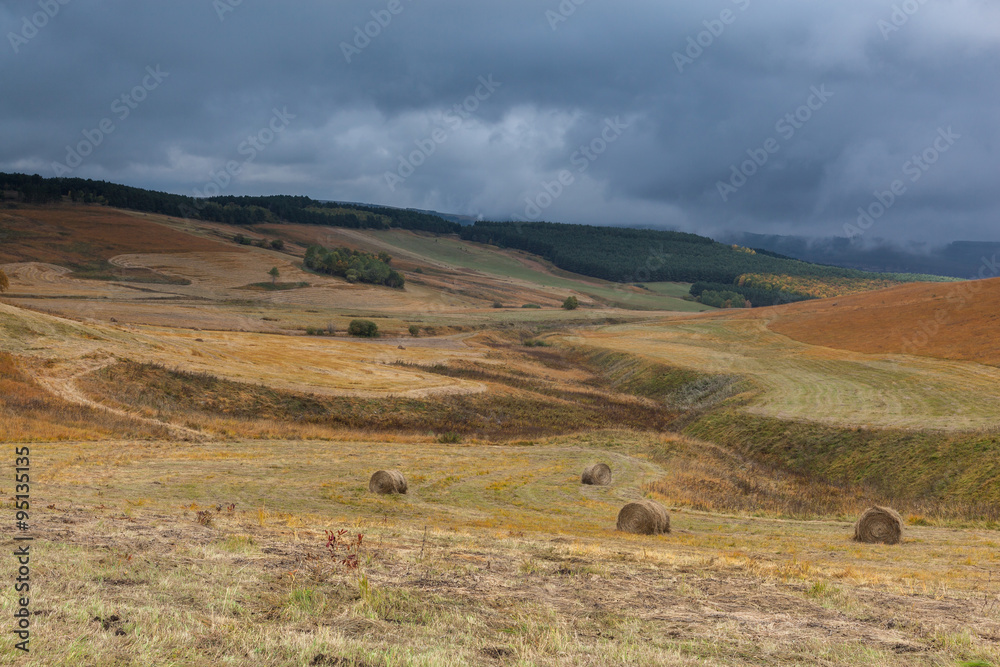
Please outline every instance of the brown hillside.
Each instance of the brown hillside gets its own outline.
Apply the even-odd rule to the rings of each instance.
[[[100,206],[62,204],[53,206],[21,206],[16,209],[0,211],[0,263],[40,262],[62,265],[85,264],[127,253],[213,251],[232,250],[230,246],[181,232],[118,210]]]
[[[768,312],[770,329],[805,343],[866,353],[900,353],[958,360],[967,360],[1000,367],[1000,283],[999,279],[950,283],[915,283],[870,293],[788,305]]]

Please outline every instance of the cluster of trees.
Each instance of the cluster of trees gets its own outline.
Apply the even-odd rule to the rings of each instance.
[[[0,173],[0,190],[13,191],[21,202],[40,204],[58,202],[65,196],[77,202],[94,203],[151,213],[239,225],[285,222],[359,228],[398,228],[439,233],[457,233],[461,226],[438,216],[414,210],[319,201],[303,196],[284,195],[252,197],[220,196],[208,198],[198,198],[148,190],[101,181],[75,178],[44,178],[34,175]]]
[[[358,282],[388,286],[394,288],[403,288],[405,281],[403,275],[390,267],[391,256],[384,252],[374,254],[343,248],[327,249],[317,245],[312,245],[307,250],[304,260],[305,267],[317,272],[346,278],[349,282]]]
[[[693,284],[689,291],[696,301],[716,307],[758,307],[778,305],[810,299],[810,296],[790,292],[778,289],[763,289],[746,285],[708,282],[701,281]],[[740,297],[731,303],[736,304],[742,299],[745,303],[741,305],[718,305],[720,298],[722,294],[733,295]],[[723,304],[727,299],[721,298]]]
[[[742,295],[732,291],[726,290],[722,291],[708,290],[704,290],[700,295],[697,300],[703,304],[718,308],[743,308],[752,307],[751,301],[750,303]]]
[[[818,298],[822,298],[853,294],[882,289],[919,279],[919,277],[908,280],[898,280],[891,274],[881,274],[877,277],[861,278],[828,277],[820,278],[805,276],[771,275],[747,274],[737,280],[737,285],[764,290],[781,291]]]
[[[348,334],[352,336],[359,337],[375,338],[379,336],[377,324],[373,321],[364,319],[354,319],[349,323],[348,330]]]
[[[255,239],[247,237],[242,234],[237,234],[233,237],[233,241],[242,245],[250,245],[261,248],[268,248],[278,250],[284,250],[284,241],[280,239],[274,239],[269,241],[265,239]]]

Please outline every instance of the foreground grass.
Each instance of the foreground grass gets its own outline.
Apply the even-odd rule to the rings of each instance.
[[[849,522],[787,521],[672,509],[674,533],[656,538],[625,536],[613,531],[616,510],[645,484],[668,478],[667,460],[653,451],[679,445],[674,438],[625,432],[602,432],[530,443],[489,447],[444,445],[423,441],[53,444],[33,447],[36,476],[38,515],[32,656],[18,664],[339,665],[588,664],[746,665],[750,664],[937,665],[1000,660],[1000,553],[995,533],[912,526],[899,547],[857,545],[849,541]],[[373,497],[365,490],[371,470],[391,466],[406,470],[412,490],[406,497]],[[345,547],[331,558],[324,530],[364,534],[358,569],[344,567]],[[611,487],[579,486],[579,469],[595,460],[609,460],[616,473]],[[8,587],[0,598],[5,617],[14,603]],[[3,644],[0,661],[14,661],[9,642]],[[197,511],[209,511],[210,520],[196,521]],[[6,558],[0,576],[11,576]]]

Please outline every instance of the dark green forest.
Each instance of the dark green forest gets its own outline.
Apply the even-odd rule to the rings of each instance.
[[[725,284],[729,290],[739,276],[749,273],[769,273],[801,276],[872,277],[861,271],[806,263],[772,253],[765,253],[719,243],[709,238],[689,233],[614,227],[602,227],[543,222],[520,223],[476,222],[473,226],[462,228],[462,239],[527,251],[542,256],[563,270],[617,282],[708,282]]]
[[[434,215],[406,209],[317,201],[308,197],[283,195],[252,197],[221,196],[204,199],[153,191],[101,181],[75,178],[44,178],[34,175],[0,173],[0,190],[17,193],[19,201],[35,204],[56,203],[67,197],[76,202],[101,204],[113,207],[151,213],[238,225],[286,222],[366,229],[382,229],[397,228],[438,233],[457,233],[461,226]]]

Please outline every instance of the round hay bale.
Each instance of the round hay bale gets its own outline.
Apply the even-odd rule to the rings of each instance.
[[[612,471],[608,465],[603,463],[594,464],[586,468],[582,473],[581,482],[588,485],[606,485],[610,484]]]
[[[903,521],[899,514],[893,509],[877,506],[873,506],[865,511],[855,525],[853,540],[869,544],[880,543],[893,545],[901,542]]]
[[[402,473],[396,470],[379,470],[372,475],[369,485],[369,489],[372,493],[383,494],[391,494],[395,493],[406,494],[408,488],[406,480]]]
[[[618,514],[617,523],[617,529],[624,532],[639,534],[652,535],[670,532],[670,519],[665,507],[654,501],[646,499],[627,504]]]

